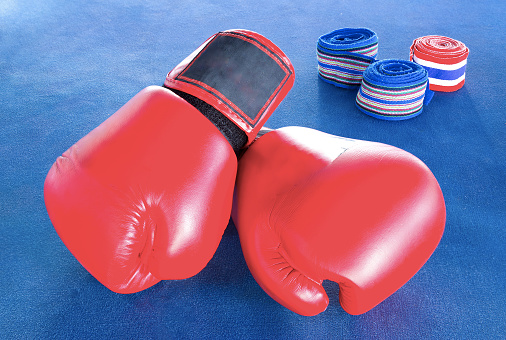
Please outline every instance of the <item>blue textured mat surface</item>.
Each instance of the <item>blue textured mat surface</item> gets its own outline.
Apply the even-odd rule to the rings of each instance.
[[[321,339],[415,338],[490,339],[506,335],[505,253],[506,201],[506,123],[504,33],[506,29],[506,3],[502,1],[438,1],[412,2],[383,0],[371,7],[368,1],[264,1],[245,2],[207,1],[65,1],[5,0],[0,2],[0,111],[3,120],[0,129],[0,338],[239,338],[272,339],[276,338]],[[165,74],[212,34],[232,27],[257,31],[276,43],[293,62],[296,74],[295,86],[268,122],[270,128],[292,125],[306,126],[337,135],[392,144],[415,154],[431,168],[442,188],[447,204],[447,226],[442,241],[430,260],[407,284],[373,310],[361,316],[347,315],[339,305],[337,284],[324,283],[331,301],[328,310],[316,317],[302,317],[282,307],[264,293],[251,276],[243,259],[236,229],[230,222],[215,257],[201,273],[187,280],[163,282],[143,292],[131,295],[113,294],[94,279],[70,254],[52,227],[43,203],[43,181],[55,158],[119,108],[144,86],[163,83]],[[412,39],[431,34],[445,35],[464,42],[470,49],[465,86],[455,93],[437,93],[419,117],[399,122],[383,121],[365,115],[355,107],[356,91],[341,89],[320,80],[317,75],[316,42],[320,35],[342,27],[368,27],[379,35],[379,59],[396,58],[408,60]]]

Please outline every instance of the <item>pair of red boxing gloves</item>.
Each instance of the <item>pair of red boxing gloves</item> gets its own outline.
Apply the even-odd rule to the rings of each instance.
[[[439,185],[431,172],[419,159],[404,151],[388,145],[338,137],[303,127],[290,127],[269,131],[261,127],[292,87],[294,80],[293,66],[281,50],[265,37],[247,30],[231,30],[215,34],[169,73],[163,87],[153,86],[144,89],[120,109],[59,157],[48,173],[44,187],[45,203],[52,223],[67,248],[94,277],[112,291],[120,293],[136,293],[164,280],[188,278],[200,272],[214,255],[231,215],[238,231],[245,259],[256,281],[274,299],[294,312],[304,315],[314,315],[326,310],[329,301],[321,282],[329,279],[338,283],[341,305],[349,314],[365,313],[395,292],[417,272],[434,251],[442,235],[445,222],[445,205]]]

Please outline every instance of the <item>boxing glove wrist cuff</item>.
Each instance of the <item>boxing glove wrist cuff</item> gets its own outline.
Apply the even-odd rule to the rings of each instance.
[[[211,114],[213,123],[222,131],[229,131],[224,136],[234,139],[232,146],[238,144],[242,147],[251,144],[260,129],[294,84],[294,71],[291,62],[281,50],[269,40],[257,33],[245,30],[230,30],[215,34],[171,71],[167,75],[164,86],[170,89],[188,94],[185,99],[198,108],[204,106],[196,100],[199,99],[217,110]],[[226,120],[230,121],[246,135],[246,142],[241,141],[244,137],[235,138],[242,134],[235,131]],[[207,113],[214,111],[206,108]]]
[[[197,109],[217,127],[230,144],[236,153],[246,145],[248,141],[248,137],[245,132],[236,125],[230,120],[225,118],[219,111],[209,104],[194,96],[178,90],[170,89],[175,93]]]

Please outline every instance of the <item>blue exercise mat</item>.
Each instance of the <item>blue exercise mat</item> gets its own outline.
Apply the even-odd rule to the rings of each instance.
[[[501,339],[506,333],[505,253],[506,189],[506,128],[503,42],[506,29],[505,1],[420,2],[388,1],[371,2],[362,0],[352,2],[320,1],[255,1],[251,2],[209,1],[62,1],[0,1],[0,111],[3,120],[0,129],[0,241],[0,339]],[[215,256],[201,273],[187,280],[165,281],[137,294],[127,295],[114,294],[91,276],[68,251],[51,225],[43,200],[43,183],[50,166],[66,149],[106,119],[144,87],[163,84],[166,73],[215,32],[235,28],[249,29],[264,35],[281,48],[291,60],[295,69],[295,86],[266,124],[271,128],[301,125],[344,137],[382,142],[407,150],[425,162],[437,178],[445,198],[447,213],[446,229],[438,248],[418,273],[398,291],[368,313],[358,316],[347,315],[339,305],[337,284],[323,283],[331,301],[327,310],[315,317],[302,317],[279,305],[259,287],[246,266],[235,225],[229,223]],[[464,42],[471,52],[467,61],[465,85],[456,92],[438,93],[416,118],[395,122],[376,119],[359,111],[355,104],[357,90],[345,90],[322,81],[316,73],[315,44],[319,37],[342,27],[367,27],[377,34],[379,45],[378,59],[408,59],[413,39],[435,33]]]

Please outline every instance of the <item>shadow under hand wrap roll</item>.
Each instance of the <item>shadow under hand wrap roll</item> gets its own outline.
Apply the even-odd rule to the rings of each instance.
[[[358,88],[361,82],[363,72],[375,59],[378,49],[378,39],[376,33],[366,28],[342,28],[321,36],[318,40],[317,49],[318,71],[319,77],[325,81],[337,86],[345,88]]]
[[[361,86],[356,98],[356,104],[359,109],[367,114],[380,119],[389,120],[401,120],[411,118],[419,115],[422,111],[424,102],[427,105],[432,97],[432,92],[426,93],[428,82],[428,75],[426,70],[422,66],[410,61],[394,59],[387,59],[375,62],[368,67],[364,72]]]
[[[410,60],[422,65],[428,72],[430,89],[434,91],[452,92],[461,88],[465,82],[465,74],[469,49],[461,42],[451,38],[443,36],[432,35],[422,37],[415,39],[410,49]]]

